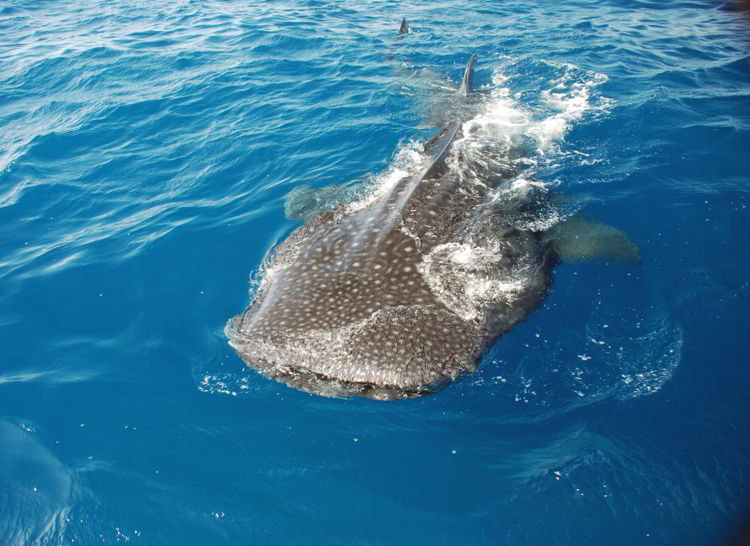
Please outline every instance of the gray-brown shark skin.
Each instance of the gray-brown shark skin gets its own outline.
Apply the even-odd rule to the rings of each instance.
[[[515,229],[512,220],[530,206],[526,201],[504,205],[504,211],[488,202],[488,187],[465,182],[444,166],[444,159],[460,130],[458,120],[434,142],[433,162],[419,175],[402,179],[386,196],[353,213],[344,206],[319,215],[298,229],[276,248],[265,269],[267,275],[248,309],[228,322],[226,332],[232,346],[247,363],[266,375],[302,390],[328,396],[358,395],[378,399],[398,399],[426,395],[476,368],[480,357],[493,340],[525,318],[543,299],[554,257],[538,233]],[[473,278],[497,283],[524,271],[524,282],[511,301],[493,300],[473,308],[471,313],[458,313],[452,301],[460,307],[468,267]],[[494,258],[478,268],[457,264],[442,255],[456,243],[470,239],[474,243],[489,239],[502,241]],[[475,57],[471,58],[461,88],[462,94],[469,93]]]

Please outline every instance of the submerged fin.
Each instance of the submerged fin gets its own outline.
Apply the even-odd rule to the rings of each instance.
[[[287,219],[300,221],[304,223],[320,213],[334,209],[338,205],[352,199],[355,194],[356,189],[347,185],[332,185],[320,188],[313,188],[306,184],[302,184],[291,190],[284,198],[284,212]]]
[[[403,18],[400,27],[398,34],[405,34],[409,33],[409,27],[407,22],[405,18]]]
[[[459,90],[459,95],[465,96],[469,95],[472,91],[472,81],[474,68],[477,60],[477,56],[475,53],[470,59],[467,64],[462,80]]]
[[[621,230],[600,222],[585,220],[578,217],[572,217],[557,225],[544,234],[543,240],[551,245],[562,261],[582,261],[590,259],[605,258],[617,259],[630,263],[637,264],[642,261],[638,247]]]

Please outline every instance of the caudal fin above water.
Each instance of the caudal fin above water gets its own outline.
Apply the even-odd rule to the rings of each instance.
[[[628,263],[639,264],[641,260],[639,249],[627,236],[624,232],[612,226],[600,222],[585,220],[578,217],[572,217],[550,229],[544,236],[544,240],[550,244],[562,261],[570,261],[574,262],[600,258],[605,258],[617,259]]]

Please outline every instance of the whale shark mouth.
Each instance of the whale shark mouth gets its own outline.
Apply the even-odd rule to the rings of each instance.
[[[296,389],[313,394],[334,398],[357,396],[378,400],[395,400],[422,397],[433,393],[443,386],[447,385],[448,381],[442,383],[436,383],[428,387],[423,385],[410,387],[406,387],[396,384],[378,383],[365,381],[351,381],[313,371],[304,363],[296,365],[287,362],[294,362],[295,355],[283,355],[285,364],[280,364],[276,359],[269,361],[257,356],[257,347],[253,347],[251,354],[247,354],[244,349],[249,346],[243,342],[236,344],[230,340],[230,344],[241,355],[251,361],[255,369],[266,376]]]
[[[260,331],[255,327],[250,334],[244,326],[242,316],[235,317],[225,328],[231,346],[257,369],[266,375],[300,389],[328,396],[344,396],[352,394],[379,399],[411,398],[431,393],[462,375],[475,370],[477,357],[482,347],[477,330],[442,310],[423,306],[397,306],[384,308],[362,319],[338,327],[298,330],[291,329]],[[408,342],[387,336],[394,330],[409,332]],[[342,366],[341,362],[356,362],[356,366]]]

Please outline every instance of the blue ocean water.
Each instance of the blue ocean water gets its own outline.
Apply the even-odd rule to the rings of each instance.
[[[750,371],[747,308],[750,298],[750,169],[750,16],[704,1],[416,2],[235,1],[76,2],[10,0],[0,4],[0,515],[1,544],[556,544],[721,544],[733,541],[750,511]],[[249,280],[271,248],[299,224],[284,215],[285,195],[299,185],[377,187],[406,164],[440,117],[437,97],[456,84],[471,53],[480,55],[476,75],[484,106],[477,125],[529,143],[531,151],[521,182],[546,185],[577,210],[626,231],[644,257],[639,267],[598,261],[560,265],[544,305],[497,343],[476,373],[427,398],[392,402],[318,397],[290,389],[247,368],[226,343],[223,325],[249,302]],[[410,35],[395,35],[402,15],[412,23]]]

